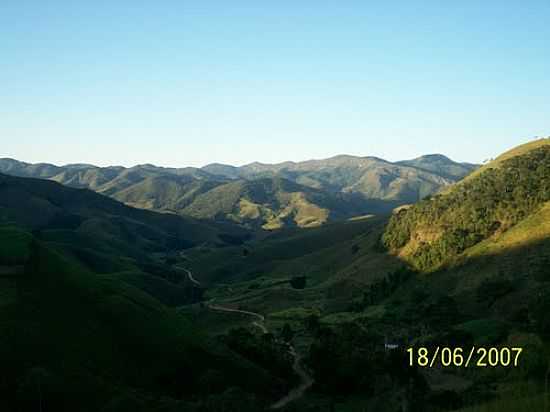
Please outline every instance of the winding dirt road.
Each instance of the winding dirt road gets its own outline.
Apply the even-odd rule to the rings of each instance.
[[[294,360],[293,365],[293,369],[300,378],[301,382],[298,386],[294,388],[285,396],[278,401],[271,405],[270,409],[276,410],[282,408],[291,402],[302,397],[306,390],[310,388],[313,385],[314,381],[302,364],[300,355],[298,354],[293,346],[289,344],[289,352]],[[244,314],[245,315],[254,317],[259,320],[253,321],[252,325],[261,329],[264,334],[269,333],[269,331],[265,325],[265,316],[254,312],[243,310],[235,309],[209,303],[205,305],[211,310],[224,312]],[[199,281],[194,278],[190,270],[184,269],[186,272],[190,281],[197,286],[201,285]]]
[[[300,385],[291,390],[287,395],[272,405],[271,404],[271,409],[281,409],[289,403],[302,397],[306,390],[310,388],[313,385],[314,381],[312,378],[304,368],[301,361],[301,357],[297,353],[292,345],[290,345],[290,352],[294,359],[293,369],[297,373],[301,380]]]
[[[180,268],[182,269],[187,273],[188,277],[189,280],[195,285],[200,287],[201,285],[201,283],[193,277],[192,272],[189,270],[184,268]]]

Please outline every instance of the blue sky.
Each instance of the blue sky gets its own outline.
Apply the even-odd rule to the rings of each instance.
[[[237,164],[321,158],[339,154],[370,155],[396,160],[439,152],[456,160],[478,162],[535,137],[550,135],[550,1],[322,1],[88,1],[59,1],[5,0],[0,3],[0,134],[2,142],[1,155],[31,162],[47,161],[59,164],[85,162],[101,165],[152,163],[168,166],[199,166],[212,162]]]

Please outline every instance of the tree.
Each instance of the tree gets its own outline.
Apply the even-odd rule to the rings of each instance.
[[[316,314],[310,314],[304,321],[305,327],[307,331],[315,335],[319,332],[321,325],[320,326],[319,316]]]
[[[285,323],[281,331],[281,338],[286,342],[290,342],[294,336],[294,332],[288,323]]]
[[[306,276],[293,276],[290,281],[290,285],[295,289],[303,289],[305,288],[307,283],[307,279]]]

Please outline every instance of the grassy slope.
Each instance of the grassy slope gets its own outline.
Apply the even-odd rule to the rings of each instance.
[[[412,166],[424,170],[437,173],[438,175],[452,179],[462,179],[476,169],[477,165],[465,163],[456,163],[442,155],[426,155],[412,160],[396,162],[399,164]]]
[[[193,179],[176,176],[157,176],[146,178],[128,187],[113,193],[112,197],[122,202],[131,206],[145,209],[178,213],[187,206],[192,203],[197,196],[214,188],[221,184],[222,182]]]
[[[25,389],[24,382],[31,379],[37,367],[45,371],[45,379],[43,396],[50,408],[70,407],[74,410],[99,410],[109,400],[138,389],[139,396],[153,399],[161,395],[168,397],[183,397],[189,400],[200,398],[205,390],[200,386],[201,376],[211,370],[219,371],[228,386],[240,386],[247,391],[268,395],[277,390],[278,381],[268,373],[216,343],[208,341],[187,317],[165,306],[148,294],[124,281],[128,274],[113,274],[99,275],[92,273],[71,257],[33,240],[20,248],[20,257],[27,257],[25,273],[20,275],[17,283],[10,283],[11,299],[5,300],[8,290],[4,289],[0,295],[0,332],[3,337],[0,347],[0,357],[7,380],[0,380],[1,406],[16,404],[22,408],[26,401],[34,403],[38,396],[34,387]],[[0,227],[0,249],[4,252],[7,241],[15,237],[29,239],[29,234],[10,226],[9,230]],[[17,400],[13,397],[17,390],[26,390],[25,395]],[[60,389],[63,396],[56,395]]]
[[[525,217],[537,211],[549,198],[548,186],[549,140],[541,140],[511,151],[500,157],[482,173],[468,179],[464,182],[456,185],[447,193],[419,203],[412,207],[394,214],[384,235],[384,242],[392,250],[418,268],[424,270],[434,270],[454,257],[485,239],[497,237],[519,223]]]
[[[467,250],[464,254],[464,258],[470,259],[482,256],[505,254],[514,250],[544,241],[546,239],[550,238],[550,202],[546,202],[537,212],[529,216],[507,231],[485,240]]]
[[[32,229],[51,228],[73,229],[87,222],[90,232],[97,229],[102,230],[99,225],[129,237],[137,238],[141,241],[179,245],[186,247],[205,242],[224,244],[220,237],[228,227],[221,228],[213,224],[202,222],[189,218],[157,213],[131,208],[111,199],[88,190],[68,188],[54,182],[37,179],[22,178],[0,175],[1,191],[0,205],[3,217]],[[236,228],[226,234],[241,235],[245,232]],[[39,215],[35,210],[40,210]]]
[[[28,258],[28,246],[32,237],[29,233],[21,230],[13,225],[6,225],[4,226],[0,226],[0,237],[4,243],[0,251],[0,265],[6,265],[24,263]]]
[[[276,178],[262,178],[251,181],[240,180],[227,183],[219,186],[205,193],[198,195],[194,201],[182,212],[198,218],[223,219],[247,225],[252,227],[268,229],[278,229],[284,227],[311,227],[318,226],[332,220],[340,219],[369,211],[367,206],[358,207],[358,203],[345,196],[322,191],[303,186],[286,179]]]
[[[493,168],[499,168],[505,160],[528,153],[528,152],[538,148],[550,145],[550,137],[548,138],[538,139],[534,141],[518,146],[512,149],[507,151],[488,163],[482,166],[467,176],[460,182],[466,182],[477,177],[487,170]],[[453,188],[451,186],[447,191],[451,190]]]
[[[226,304],[244,307],[268,314],[295,308],[314,308],[330,313],[347,309],[352,300],[362,293],[363,288],[403,265],[397,259],[376,249],[385,218],[369,218],[361,220],[331,224],[317,228],[281,231],[271,234],[261,241],[249,243],[241,247],[216,250],[196,250],[189,254],[189,266],[197,278],[206,285],[215,286],[208,291],[208,296]],[[307,276],[307,287],[302,290],[292,288],[289,284],[290,278],[302,275]]]
[[[172,305],[182,304],[194,299],[190,285],[185,284],[186,274],[181,270],[171,269],[163,257],[179,253],[184,248],[199,244],[224,245],[228,242],[239,243],[247,233],[239,228],[200,222],[192,219],[131,208],[109,198],[87,190],[68,188],[56,183],[45,180],[0,176],[0,222],[14,222],[31,231],[51,248],[77,260],[89,270],[96,273],[124,272],[122,278],[132,285],[141,287],[164,303]],[[0,259],[13,260],[14,253],[24,239],[12,237],[0,251]]]
[[[219,281],[223,282],[252,279],[263,273],[267,273],[277,276],[277,267],[283,266],[288,269],[278,272],[297,275],[303,272],[300,268],[324,270],[331,265],[332,253],[342,253],[357,238],[365,235],[368,230],[381,225],[383,218],[369,219],[337,223],[317,228],[298,230],[287,230],[268,234],[262,241],[249,243],[242,246],[221,249],[195,250],[189,255],[192,261],[191,266],[200,274],[200,278],[207,283]],[[339,256],[339,267],[345,267],[349,262],[351,252]],[[322,274],[311,279],[314,284],[319,283],[324,279]],[[294,264],[296,269],[288,271]]]

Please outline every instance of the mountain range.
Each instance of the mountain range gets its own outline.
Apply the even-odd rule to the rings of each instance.
[[[252,163],[241,167],[218,164],[212,164],[199,168],[167,168],[146,164],[127,168],[119,166],[104,167],[82,164],[59,166],[45,163],[31,164],[7,158],[0,159],[0,173],[16,176],[49,179],[74,188],[86,188],[111,197],[133,207],[215,220],[234,222],[253,228],[275,229],[283,227],[312,227],[328,222],[373,213],[387,213],[397,206],[415,202],[448,186],[466,176],[479,166],[472,164],[455,162],[442,155],[428,155],[411,160],[392,163],[378,158],[341,155],[327,159],[273,164]]]
[[[347,219],[305,230],[283,220],[282,230],[252,231],[227,221],[237,201],[250,215],[258,213],[263,221],[273,218],[266,209],[297,205],[293,217],[299,219],[321,213],[309,210],[295,194],[299,187],[314,202],[336,213],[339,209],[324,194],[345,198],[362,195],[306,186],[283,176],[291,166],[270,171],[258,166],[248,178],[215,175],[219,184],[203,193],[218,199],[221,207],[210,209],[210,202],[197,196],[193,202],[205,218],[135,208],[88,189],[68,187],[52,180],[61,173],[101,169],[86,165],[52,166],[22,165],[43,178],[0,175],[0,359],[5,373],[0,381],[0,409],[10,411],[28,410],[250,412],[266,410],[299,411],[491,411],[543,410],[546,403],[550,335],[550,139],[541,139],[512,149],[453,184],[390,214]],[[493,348],[500,354],[508,348],[523,348],[516,365],[481,367],[478,351],[468,367],[433,367],[411,366],[407,349],[452,347],[455,361],[464,361],[454,349]],[[399,166],[419,171],[431,168],[450,178],[459,169],[443,167],[446,159],[436,156]],[[215,181],[210,172],[199,169],[172,170],[154,178],[186,178],[203,183]],[[121,176],[136,176],[123,168],[102,168],[101,173],[115,172],[103,185]],[[142,166],[133,171],[145,174],[161,168]],[[249,199],[266,208],[256,208]],[[6,160],[14,168],[21,164]]]

